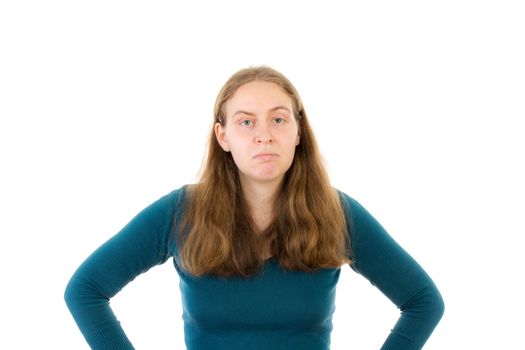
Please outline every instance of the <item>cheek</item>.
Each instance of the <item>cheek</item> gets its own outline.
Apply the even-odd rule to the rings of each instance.
[[[238,167],[247,162],[248,161],[247,159],[249,155],[249,153],[247,149],[247,146],[241,142],[240,143],[238,139],[233,142],[230,143],[230,151],[234,161]]]
[[[290,149],[295,150],[295,148],[297,145],[298,138],[297,133],[297,131],[293,132],[291,132],[287,134],[285,139],[286,141],[286,147]]]

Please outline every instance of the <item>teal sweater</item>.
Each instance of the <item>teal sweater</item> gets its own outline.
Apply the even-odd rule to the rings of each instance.
[[[341,269],[323,269],[313,273],[285,271],[274,257],[266,261],[260,273],[250,278],[220,278],[212,276],[196,277],[181,268],[179,255],[174,243],[172,227],[173,217],[181,217],[185,203],[185,186],[164,196],[140,212],[120,232],[110,239],[85,260],[70,279],[65,292],[65,300],[77,324],[92,349],[134,349],[110,308],[109,300],[138,275],[156,265],[164,263],[171,257],[179,276],[183,311],[185,342],[188,350],[253,350],[272,349],[329,350],[336,288]],[[361,274],[384,293],[402,312],[400,317],[383,345],[382,350],[409,350],[422,348],[443,314],[444,306],[441,296],[434,283],[421,267],[392,239],[378,222],[354,199],[339,191],[345,212],[352,243],[347,252],[353,261],[352,269]]]

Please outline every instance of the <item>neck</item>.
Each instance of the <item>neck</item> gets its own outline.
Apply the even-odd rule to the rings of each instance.
[[[257,182],[246,180],[241,178],[241,187],[245,198],[249,206],[251,214],[256,222],[266,223],[272,219],[274,203],[278,193],[281,189],[281,185],[282,179],[270,182]]]

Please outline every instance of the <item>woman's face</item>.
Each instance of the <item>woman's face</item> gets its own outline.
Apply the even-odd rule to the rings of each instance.
[[[269,182],[280,181],[291,165],[295,152],[295,147],[299,144],[298,125],[293,113],[292,101],[288,94],[278,85],[270,82],[252,81],[239,87],[232,97],[225,105],[226,122],[224,127],[218,123],[215,126],[215,134],[220,145],[225,151],[230,152],[238,168],[241,181]]]

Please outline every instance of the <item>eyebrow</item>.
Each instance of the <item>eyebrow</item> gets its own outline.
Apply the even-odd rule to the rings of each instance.
[[[271,112],[273,112],[280,109],[286,110],[287,112],[291,113],[291,111],[288,107],[280,105],[272,108],[268,110]],[[233,117],[239,114],[244,114],[252,116],[256,115],[254,113],[242,110],[238,110],[231,116]]]

